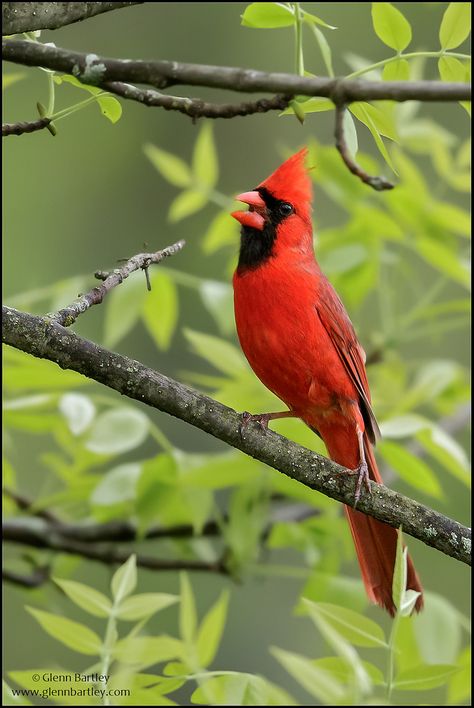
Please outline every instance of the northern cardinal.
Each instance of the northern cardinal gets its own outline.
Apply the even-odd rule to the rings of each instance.
[[[312,191],[310,178],[304,164],[307,150],[303,149],[288,159],[269,177],[253,190],[235,197],[250,207],[248,211],[236,211],[231,215],[242,224],[239,260],[233,279],[235,316],[238,335],[243,351],[258,379],[289,407],[288,411],[255,415],[244,414],[244,424],[253,419],[266,429],[270,420],[285,417],[299,417],[321,437],[331,458],[358,475],[355,498],[357,504],[363,483],[370,488],[368,478],[382,484],[372,447],[380,433],[372,408],[365,366],[365,353],[358,341],[352,324],[340,299],[314,259],[311,216]],[[382,606],[393,616],[396,610],[392,598],[392,584],[397,542],[397,530],[352,508],[345,506],[366,591],[370,600]],[[408,557],[407,588],[422,593],[422,587],[412,562]],[[420,593],[414,608],[418,611],[422,609],[424,597]]]

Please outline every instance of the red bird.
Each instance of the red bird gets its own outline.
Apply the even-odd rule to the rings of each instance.
[[[236,326],[242,349],[258,379],[288,406],[289,411],[256,415],[244,414],[244,423],[254,419],[266,429],[269,420],[285,417],[299,417],[322,438],[332,460],[358,474],[355,499],[357,504],[363,482],[369,489],[368,478],[382,484],[372,447],[380,433],[371,405],[370,393],[365,368],[365,353],[358,341],[352,324],[340,299],[315,260],[311,218],[312,187],[304,162],[307,153],[305,149],[291,157],[254,190],[239,195],[236,199],[249,205],[249,211],[237,211],[232,214],[242,225],[239,261],[233,280]],[[392,582],[398,534],[395,529],[345,505],[366,591],[370,600],[382,606],[393,616],[396,610],[392,598]],[[408,588],[422,593],[422,587],[412,562],[408,557]],[[422,610],[423,600],[421,593],[416,602],[416,611]]]

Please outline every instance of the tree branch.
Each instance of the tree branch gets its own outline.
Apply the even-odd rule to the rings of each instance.
[[[141,4],[141,2],[3,2],[2,7],[2,36],[44,29],[54,30],[64,26],[88,19],[99,14],[126,7]]]
[[[249,425],[243,436],[240,431],[241,416],[230,408],[133,360],[108,350],[69,331],[50,318],[36,316],[4,306],[2,336],[4,342],[21,350],[56,363],[62,368],[74,370],[125,395],[177,417],[253,457],[309,487],[348,505],[354,504],[355,480],[345,469],[333,462],[271,431],[263,436],[258,425]],[[404,532],[448,555],[470,565],[471,561],[471,531],[459,523],[400,494],[381,485],[371,482],[371,495],[364,494],[358,504],[358,510],[394,527],[402,526]]]
[[[213,119],[221,118],[228,119],[236,117],[268,112],[272,110],[284,110],[288,105],[292,97],[277,95],[269,99],[262,98],[256,101],[244,102],[233,104],[220,104],[209,103],[202,100],[164,94],[152,89],[144,90],[123,82],[106,82],[101,86],[109,92],[126,99],[134,100],[151,107],[161,107],[165,110],[176,111],[195,119],[203,117]]]
[[[185,241],[182,240],[155,253],[144,253],[136,255],[129,259],[122,268],[109,272],[97,271],[96,277],[103,280],[102,284],[94,288],[86,294],[81,296],[73,303],[57,312],[49,315],[52,320],[62,325],[67,326],[71,325],[80,315],[92,306],[101,303],[108,292],[115,287],[120,284],[134,271],[141,269],[146,271],[149,266],[160,262],[167,257],[171,256],[180,251],[185,246]]]
[[[2,124],[2,137],[13,135],[21,135],[38,131],[48,127],[51,122],[51,118],[44,117],[31,122],[6,123]]]
[[[74,555],[112,565],[125,563],[131,552],[103,546],[92,546],[87,542],[80,541],[62,536],[54,525],[43,519],[27,517],[15,517],[4,522],[2,526],[4,541],[10,542],[37,548],[50,549],[55,551]],[[194,570],[227,574],[227,570],[223,561],[208,562],[191,560],[159,559],[155,557],[137,554],[137,566],[157,571]]]
[[[344,130],[344,116],[347,109],[345,104],[337,104],[335,111],[335,132],[336,146],[344,162],[352,174],[360,178],[362,182],[367,184],[377,191],[380,191],[393,189],[394,184],[382,177],[376,176],[371,176],[355,162],[350,153],[346,142]]]
[[[317,96],[329,98],[337,105],[358,101],[385,100],[404,101],[408,100],[448,102],[470,100],[471,88],[469,84],[434,81],[403,81],[393,82],[338,78],[313,78],[284,73],[269,73],[248,69],[183,63],[163,60],[151,61],[107,58],[91,53],[81,53],[28,41],[2,39],[2,56],[5,60],[24,65],[42,67],[73,75],[86,84],[102,86],[108,82],[127,82],[151,85],[161,90],[175,85],[201,86],[249,93],[266,92],[275,94]]]
[[[32,588],[36,588],[44,584],[50,578],[50,569],[46,566],[42,566],[33,570],[33,572],[29,575],[19,573],[6,569],[2,569],[2,579],[7,582],[23,587]]]

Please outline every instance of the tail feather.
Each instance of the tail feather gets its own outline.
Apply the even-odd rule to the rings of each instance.
[[[396,555],[397,539],[397,531],[392,527],[345,505],[345,512],[348,519],[366,591],[370,599],[377,604],[382,606],[393,616],[396,610],[392,597],[392,581]],[[381,478],[370,443],[365,439],[365,453],[371,479],[378,483],[383,483]],[[407,588],[422,593],[422,586],[410,557],[408,555],[407,574]],[[421,593],[415,604],[415,610],[419,612],[423,606],[423,597]]]

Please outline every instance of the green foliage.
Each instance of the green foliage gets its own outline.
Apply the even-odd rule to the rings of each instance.
[[[438,572],[425,570],[425,610],[412,617],[416,594],[406,588],[406,555],[400,534],[393,593],[398,614],[388,630],[377,611],[367,614],[368,603],[358,572],[351,578],[354,549],[339,505],[236,451],[217,451],[210,445],[196,453],[184,433],[164,435],[154,412],[117,399],[81,376],[9,348],[5,352],[5,486],[20,494],[25,491],[18,448],[30,443],[38,448],[36,497],[30,512],[51,511],[66,523],[127,522],[137,529],[136,545],[145,543],[148,530],[185,525],[193,534],[154,546],[148,555],[176,557],[180,561],[218,563],[237,581],[269,576],[271,591],[277,593],[286,578],[302,582],[295,601],[296,622],[306,622],[328,648],[305,657],[297,645],[271,648],[276,672],[282,669],[306,697],[326,705],[395,705],[411,702],[469,703],[469,652],[464,635],[466,621],[452,603],[435,592]],[[450,490],[471,486],[467,452],[442,421],[469,401],[467,370],[459,364],[455,345],[445,358],[433,353],[438,341],[467,330],[469,313],[468,241],[471,221],[462,201],[469,189],[470,143],[437,122],[418,103],[352,103],[344,123],[350,151],[370,174],[380,174],[385,162],[397,175],[396,190],[376,194],[350,174],[332,145],[317,140],[333,104],[329,99],[297,97],[283,115],[298,113],[311,129],[309,164],[315,187],[315,228],[317,257],[347,306],[369,356],[379,351],[381,359],[368,368],[373,401],[384,437],[376,451],[395,476],[415,497],[441,508],[450,500]],[[142,274],[135,274],[109,295],[101,308],[104,345],[129,347],[138,331],[147,333],[149,347],[173,356],[185,348],[188,371],[175,374],[239,411],[279,410],[282,404],[254,377],[235,340],[230,278],[240,235],[232,217],[233,194],[263,178],[257,161],[249,172],[249,185],[231,184],[229,194],[220,191],[220,174],[232,174],[214,137],[211,122],[201,123],[188,161],[162,148],[162,138],[143,147],[159,186],[162,178],[177,190],[167,216],[177,230],[186,217],[208,263],[226,261],[223,275],[208,277],[198,257],[192,274],[162,264],[150,267],[151,293]],[[300,699],[256,673],[210,669],[219,665],[219,649],[234,625],[226,627],[230,593],[219,588],[208,605],[186,574],[174,592],[137,592],[144,579],[133,555],[113,576],[111,591],[82,583],[84,561],[49,556],[55,583],[86,619],[62,616],[56,606],[28,608],[38,627],[60,644],[96,661],[90,670],[111,673],[109,687],[128,688],[131,696],[114,699],[114,704],[175,705],[188,699],[200,705],[299,705]],[[418,41],[417,28],[391,3],[373,3],[371,31],[393,52],[375,64],[363,57],[346,56],[353,77],[375,77],[385,81],[424,79],[437,68],[442,81],[469,81],[468,57],[456,51],[469,35],[469,3],[452,3],[440,11],[440,51],[410,51]],[[251,3],[241,15],[244,28],[293,30],[297,51],[316,58],[315,73],[333,75],[335,56],[328,40],[332,26],[296,3]],[[91,279],[81,274],[19,295],[8,304],[37,312],[55,311],[91,287]],[[49,116],[54,114],[54,88],[68,83],[91,94],[84,102],[55,113],[55,121],[90,103],[97,103],[111,121],[120,117],[116,100],[67,76],[49,76]],[[273,429],[325,455],[324,444],[298,420],[280,420]],[[185,305],[190,294],[208,316],[208,330],[191,319]],[[8,680],[23,688],[47,688],[32,681],[33,670],[11,672]],[[27,561],[14,549],[7,563],[42,565],[47,554],[33,548]],[[302,521],[278,517],[278,509],[305,504],[309,515]],[[77,666],[61,666],[62,688],[83,688],[73,677]],[[159,612],[169,607],[176,628],[172,637],[164,631]],[[8,518],[26,514],[8,495],[3,506]],[[207,226],[201,235],[190,220],[204,207]],[[297,148],[300,138],[275,153],[275,165]],[[216,522],[219,538],[200,536],[209,520]],[[29,600],[29,605],[48,601],[51,586]],[[6,704],[29,704],[20,696],[14,698],[6,686]],[[59,670],[46,658],[37,673]],[[325,199],[335,206],[332,217],[326,216]],[[377,148],[369,153],[364,136]],[[303,43],[313,41],[314,55]],[[12,73],[6,83],[22,78]]]

